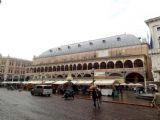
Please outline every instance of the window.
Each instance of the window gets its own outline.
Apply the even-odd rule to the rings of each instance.
[[[49,51],[52,52],[51,48]]]
[[[160,31],[160,27],[157,27],[157,31]]]
[[[122,39],[119,37],[117,37],[117,41],[120,41]]]
[[[104,43],[107,41],[103,40],[101,41]]]
[[[69,49],[72,47],[68,46],[68,50]]]
[[[93,43],[91,42],[88,43],[91,45],[93,45]]]
[[[62,48],[58,48],[59,52],[61,49]]]
[[[80,43],[79,45],[78,43],[78,47],[81,47]]]

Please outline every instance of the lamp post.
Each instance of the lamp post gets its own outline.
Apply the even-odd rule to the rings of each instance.
[[[93,84],[93,86],[95,81],[94,78],[94,68],[92,68],[92,72]]]

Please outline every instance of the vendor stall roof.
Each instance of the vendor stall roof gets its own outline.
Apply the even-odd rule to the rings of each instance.
[[[93,83],[96,85],[113,85],[115,81],[116,80],[97,80]]]
[[[69,81],[63,80],[59,81],[57,81],[52,84],[64,84],[68,82]]]
[[[88,85],[92,83],[94,81],[92,80],[79,80],[75,83],[78,85]]]

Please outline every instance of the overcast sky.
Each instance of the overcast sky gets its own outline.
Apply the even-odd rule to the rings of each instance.
[[[64,45],[101,38],[127,33],[132,34],[138,37],[146,38],[148,30],[148,28],[144,21],[151,18],[160,16],[160,0],[1,0],[2,2],[0,5],[0,53],[4,56],[8,56],[32,60],[33,56],[38,56],[43,52],[51,48],[58,47]]]

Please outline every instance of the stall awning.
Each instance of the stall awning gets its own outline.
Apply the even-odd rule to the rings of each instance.
[[[28,81],[28,84],[42,84],[44,82],[42,81],[38,80],[40,81]]]
[[[113,85],[115,81],[116,80],[97,80],[93,83],[96,85]]]
[[[64,80],[62,81],[57,81],[52,84],[58,84],[58,85],[67,83],[69,81]]]
[[[92,83],[94,81],[90,80],[79,80],[74,84],[81,85],[88,85]]]
[[[48,84],[52,84],[57,81],[46,81],[43,83]]]
[[[3,81],[2,84],[18,84],[22,82],[19,81]]]

